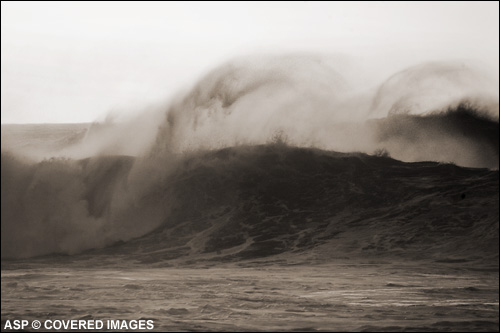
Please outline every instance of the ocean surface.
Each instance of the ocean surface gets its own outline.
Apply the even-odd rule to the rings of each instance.
[[[322,79],[291,96],[289,82],[302,82],[306,72],[299,68],[290,77],[279,67],[257,73],[244,67],[223,67],[211,73],[156,116],[138,121],[76,124],[3,124],[1,171],[1,312],[2,332],[11,320],[153,320],[155,331],[499,331],[499,245],[498,100],[471,94],[461,82],[470,82],[470,71],[441,64],[419,66],[397,73],[363,98],[354,98],[340,74],[323,71],[322,64],[305,62]],[[311,112],[299,117],[306,106],[336,110],[339,106],[356,108],[367,105],[370,117],[346,120],[338,113]],[[430,97],[426,85],[437,77],[453,83],[453,92]],[[325,87],[336,87],[335,93],[325,93]],[[306,97],[315,103],[302,104]]]

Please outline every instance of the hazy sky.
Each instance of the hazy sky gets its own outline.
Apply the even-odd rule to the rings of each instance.
[[[180,90],[187,88],[209,69],[235,56],[258,53],[314,52],[325,53],[339,53],[388,61],[394,66],[403,66],[424,60],[470,58],[486,62],[498,73],[499,51],[499,2],[461,2],[395,3],[391,2],[347,3],[302,2],[230,3],[84,2],[15,2],[1,1],[1,123],[48,122],[83,122],[96,120],[110,112],[137,110],[150,104],[166,100]]]

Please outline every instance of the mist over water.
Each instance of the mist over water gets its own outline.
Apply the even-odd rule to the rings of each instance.
[[[209,72],[185,92],[172,96],[162,104],[146,106],[129,116],[109,116],[106,120],[93,123],[55,142],[36,144],[36,133],[30,142],[14,141],[7,127],[2,139],[2,151],[28,156],[37,160],[54,157],[84,158],[100,155],[118,155],[143,156],[164,151],[178,153],[202,149],[214,149],[243,144],[260,144],[268,142],[279,132],[291,145],[320,148],[345,152],[356,151],[370,153],[379,148],[384,148],[397,159],[408,161],[428,160],[455,163],[462,166],[495,168],[494,163],[485,165],[472,159],[465,161],[458,154],[470,154],[471,146],[468,142],[483,134],[481,128],[473,129],[474,135],[465,132],[462,139],[452,130],[457,122],[442,120],[449,125],[433,129],[430,137],[440,136],[448,141],[457,140],[457,156],[446,156],[446,160],[436,158],[435,148],[427,155],[425,147],[419,147],[419,157],[401,156],[393,141],[389,147],[383,147],[388,135],[384,131],[395,123],[409,128],[399,128],[399,138],[407,131],[411,137],[421,122],[395,121],[411,115],[416,119],[442,114],[452,115],[456,110],[484,120],[499,123],[498,79],[483,65],[469,61],[447,61],[422,63],[392,74],[381,70],[371,71],[357,59],[344,56],[289,55],[279,57],[267,56],[240,58],[224,64]],[[434,145],[438,146],[439,139],[434,138]]]
[[[127,120],[89,124],[68,136],[39,138],[40,132],[32,129],[30,136],[25,133],[13,140],[12,128],[2,129],[2,258],[27,257],[57,252],[71,254],[144,235],[165,223],[177,199],[171,191],[171,174],[182,166],[184,157],[202,151],[247,145],[276,144],[348,152],[374,153],[382,150],[393,158],[408,162],[431,161],[450,163],[466,167],[498,169],[498,81],[480,66],[466,62],[428,62],[381,78],[368,77],[364,80],[362,67],[346,57],[300,56],[242,58],[226,63],[207,74],[188,91],[177,95],[163,105],[151,106]],[[379,82],[372,86],[365,82]]]
[[[498,146],[495,139],[498,123],[498,82],[480,66],[465,62],[432,62],[419,65],[397,73],[371,88],[361,83],[352,62],[342,59],[314,57],[288,57],[256,61],[244,60],[226,64],[208,74],[188,93],[179,97],[168,109],[165,122],[160,127],[154,150],[168,149],[174,151],[220,148],[242,144],[260,144],[268,142],[278,133],[291,145],[347,152],[357,151],[371,154],[378,149],[385,149],[392,157],[405,161],[437,161],[469,167],[498,168]]]

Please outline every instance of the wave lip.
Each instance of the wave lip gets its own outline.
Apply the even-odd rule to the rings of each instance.
[[[491,77],[484,68],[469,62],[458,62],[443,61],[424,63],[401,71],[391,76],[379,86],[373,100],[370,113],[372,117],[384,117],[388,115],[409,114],[423,114],[456,107],[465,100],[473,102],[475,107],[487,111],[489,116],[494,117],[498,120],[498,82]]]

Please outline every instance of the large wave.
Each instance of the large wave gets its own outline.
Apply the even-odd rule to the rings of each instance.
[[[62,130],[44,140],[39,128],[2,126],[2,258],[28,257],[52,253],[74,253],[136,238],[183,218],[191,230],[206,230],[201,225],[196,226],[194,214],[216,214],[221,209],[232,209],[229,198],[242,181],[235,173],[239,166],[251,169],[256,157],[270,167],[296,155],[265,154],[260,155],[236,154],[239,159],[231,159],[232,167],[210,162],[215,156],[200,153],[214,150],[227,155],[226,147],[244,147],[266,144],[272,147],[306,147],[317,149],[385,155],[407,162],[431,161],[453,163],[459,166],[498,169],[498,83],[478,68],[462,63],[428,63],[403,71],[369,89],[354,78],[353,65],[343,60],[318,57],[290,57],[246,59],[230,62],[209,73],[186,93],[177,96],[169,103],[148,109],[143,115],[124,122],[87,125],[68,132]],[[338,167],[349,177],[342,195],[358,201],[356,179],[365,164],[350,163],[351,172],[342,169],[342,159],[337,159],[325,177],[334,177]],[[292,172],[298,177],[311,178],[324,161],[302,156],[299,169]],[[291,179],[283,179],[276,187],[289,188]],[[334,195],[327,188],[325,193],[315,193],[316,196]],[[179,190],[178,184],[185,184],[189,190]],[[192,173],[182,173],[185,168],[199,171]],[[233,173],[232,178],[221,177],[226,172]],[[333,216],[338,212],[333,208],[327,212]],[[185,183],[186,179],[198,179],[193,183]],[[193,154],[204,157],[193,160]],[[252,181],[260,181],[256,173]]]

